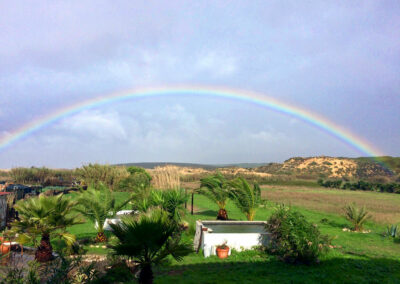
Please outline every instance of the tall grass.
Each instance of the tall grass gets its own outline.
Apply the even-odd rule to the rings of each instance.
[[[165,165],[167,166],[160,166],[155,168],[152,173],[152,185],[154,188],[166,190],[169,189],[179,189],[181,185],[180,182],[180,168],[175,166],[169,165]]]

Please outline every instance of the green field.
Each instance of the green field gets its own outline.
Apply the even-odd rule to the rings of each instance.
[[[234,252],[227,260],[221,260],[214,256],[205,259],[201,253],[192,253],[181,262],[172,261],[156,269],[155,283],[274,283],[278,282],[287,283],[347,283],[400,283],[400,244],[389,238],[383,236],[387,224],[382,220],[376,220],[368,222],[365,228],[372,231],[366,234],[361,233],[345,232],[341,229],[351,226],[341,214],[342,203],[332,204],[332,196],[338,196],[344,200],[352,201],[356,197],[361,204],[371,202],[377,206],[371,209],[371,214],[379,214],[379,208],[391,208],[397,210],[400,205],[400,196],[395,194],[367,192],[348,192],[340,190],[330,190],[317,188],[278,186],[263,188],[263,195],[272,197],[265,207],[258,209],[255,220],[267,220],[277,203],[283,202],[287,204],[291,203],[293,208],[301,212],[310,221],[318,225],[321,231],[333,238],[332,243],[334,247],[329,253],[320,258],[319,264],[309,266],[303,265],[292,265],[283,263],[274,257],[258,251]],[[193,241],[193,225],[197,219],[214,220],[217,214],[217,206],[210,202],[203,196],[195,195],[195,214],[186,213],[185,218],[192,226],[184,236],[185,241]],[[89,223],[74,226],[69,230],[79,238],[94,238],[95,234],[93,224]],[[230,219],[245,220],[244,216],[232,203],[228,203],[227,209]],[[108,249],[96,248],[87,246],[88,254],[106,254]],[[117,193],[117,197],[120,201],[129,195],[126,193]],[[322,204],[321,207],[316,208],[315,204]],[[327,200],[325,205],[323,199]],[[288,198],[292,194],[292,199]]]

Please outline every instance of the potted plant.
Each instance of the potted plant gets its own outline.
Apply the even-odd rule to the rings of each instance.
[[[227,258],[228,256],[229,250],[230,248],[226,245],[227,241],[225,241],[222,245],[218,245],[216,248],[216,252],[217,256],[221,259]]]
[[[10,252],[11,244],[10,242],[4,242],[6,241],[2,238],[1,237],[0,244],[0,254],[3,255],[8,254]]]

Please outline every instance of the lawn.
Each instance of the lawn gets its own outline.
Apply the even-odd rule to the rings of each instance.
[[[308,187],[276,186],[267,186],[263,188],[263,193],[270,201],[257,211],[255,220],[267,220],[277,203],[285,202],[306,216],[308,220],[318,225],[322,233],[333,237],[332,244],[336,247],[321,258],[319,264],[310,266],[302,265],[290,265],[281,262],[274,257],[259,251],[234,252],[227,260],[221,260],[216,257],[204,258],[201,253],[192,253],[181,262],[172,261],[156,269],[155,283],[274,283],[278,282],[309,283],[341,283],[345,282],[376,283],[400,283],[400,244],[382,236],[386,226],[385,218],[380,217],[367,223],[366,228],[372,231],[368,234],[345,232],[342,229],[351,225],[341,214],[341,209],[346,202],[357,201],[371,206],[371,214],[388,214],[391,209],[395,214],[400,206],[400,196],[395,194],[367,192],[355,192]],[[184,235],[184,240],[191,242],[193,238],[193,226],[196,220],[215,220],[218,210],[217,206],[201,195],[195,195],[195,215],[190,215],[189,211],[184,218],[191,224],[192,228]],[[95,237],[95,230],[93,224],[87,223],[70,227],[70,232],[76,234],[78,239]],[[227,206],[229,218],[239,220],[245,220],[244,215],[230,202]],[[88,247],[90,254],[107,254],[107,249]],[[129,193],[117,193],[117,199],[122,200],[127,197]]]

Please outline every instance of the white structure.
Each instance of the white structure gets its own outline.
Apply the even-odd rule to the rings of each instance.
[[[105,221],[103,225],[103,229],[107,231],[112,231],[110,224],[119,224],[121,221],[121,217],[128,215],[135,214],[139,212],[132,210],[122,210],[117,212],[115,218],[109,218],[105,219]],[[96,230],[98,226],[97,222],[96,221],[95,226]]]
[[[207,257],[215,254],[216,247],[225,243],[230,249],[234,249],[240,251],[253,248],[255,246],[260,246],[265,245],[268,241],[268,234],[265,230],[265,226],[266,222],[260,221],[196,221],[196,232],[194,240],[194,246],[196,250],[203,249],[204,256]]]

